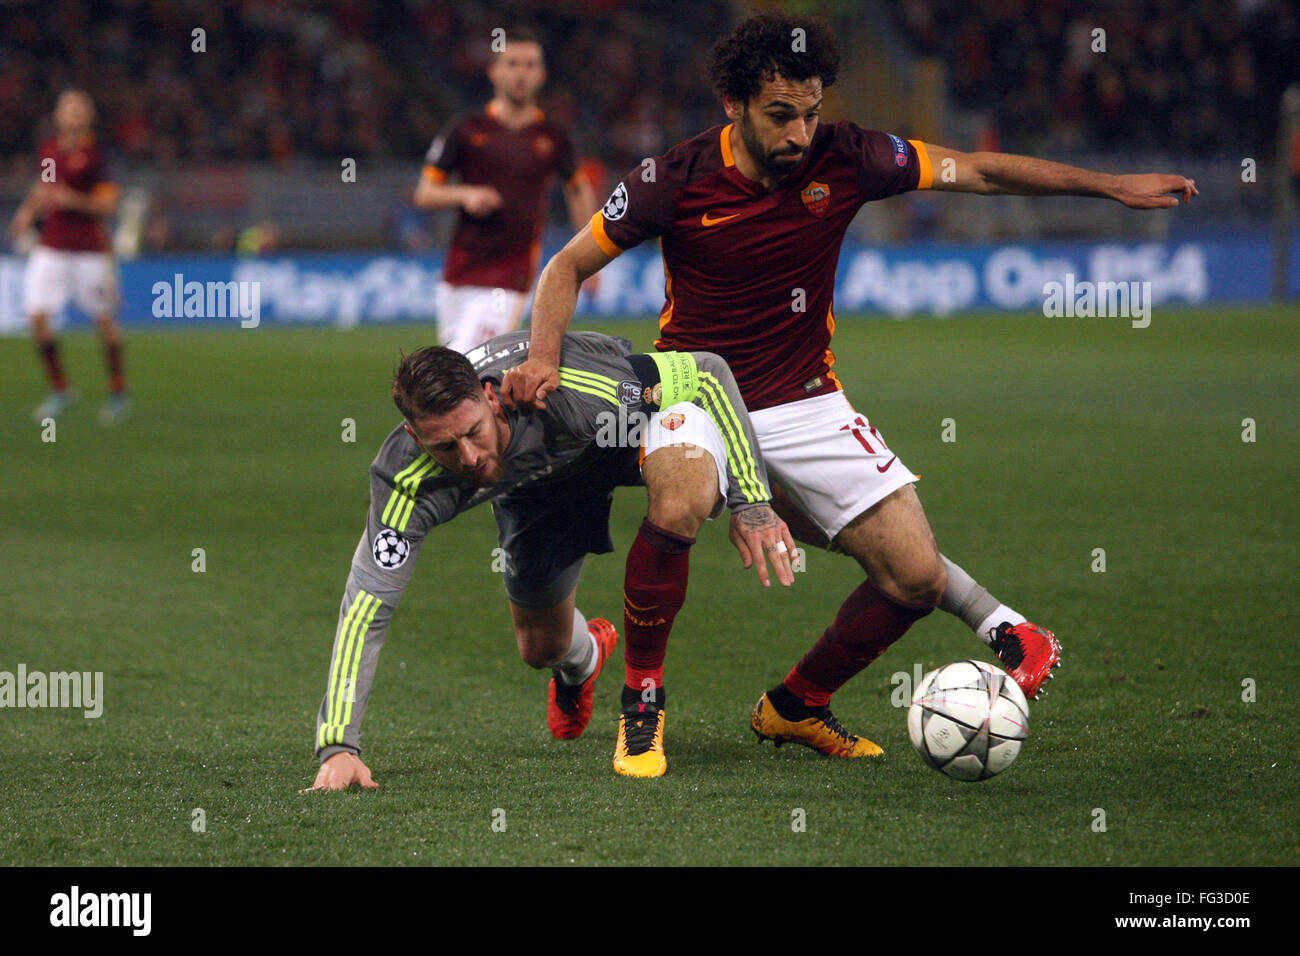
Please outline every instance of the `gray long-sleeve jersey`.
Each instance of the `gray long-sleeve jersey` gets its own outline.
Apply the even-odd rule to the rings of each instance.
[[[566,334],[560,361],[561,387],[546,398],[546,409],[505,411],[510,430],[500,481],[485,489],[445,471],[398,425],[385,440],[370,468],[370,505],[366,526],[354,554],[339,614],[325,695],[316,721],[315,752],[321,761],[341,751],[360,753],[361,725],[389,622],[411,577],[423,539],[429,530],[470,508],[524,486],[537,490],[580,474],[602,456],[587,453],[607,448],[611,438],[637,434],[627,426],[635,412],[644,414],[688,400],[717,422],[727,451],[728,505],[734,511],[770,502],[766,475],[748,414],[727,365],[713,353],[662,353],[632,356],[629,341],[588,331]],[[505,371],[526,361],[530,334],[522,331],[500,336],[466,354],[481,379],[499,385]],[[639,447],[631,443],[626,450],[634,461]]]

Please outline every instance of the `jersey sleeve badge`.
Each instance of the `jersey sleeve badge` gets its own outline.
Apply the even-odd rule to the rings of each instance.
[[[903,140],[899,137],[893,134],[887,134],[894,145],[894,160],[896,165],[900,167],[906,167],[908,160],[907,147]]]
[[[372,547],[372,556],[377,566],[385,570],[395,570],[404,564],[410,552],[409,542],[401,535],[391,529],[385,528],[375,536]]]
[[[629,198],[625,183],[620,182],[603,207],[602,212],[605,218],[611,221],[615,221],[622,218],[627,211]]]

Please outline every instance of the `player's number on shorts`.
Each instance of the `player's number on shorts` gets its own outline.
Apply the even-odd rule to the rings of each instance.
[[[854,425],[844,425],[838,430],[849,431],[868,453],[873,455],[878,454],[862,433],[862,429],[867,429],[881,445],[883,449],[888,448],[874,426],[870,426],[859,416],[854,419]]]

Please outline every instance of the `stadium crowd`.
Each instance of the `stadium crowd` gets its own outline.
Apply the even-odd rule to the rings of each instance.
[[[97,98],[101,128],[126,163],[168,166],[185,162],[237,159],[289,162],[299,155],[411,156],[427,145],[427,134],[436,120],[409,87],[383,43],[388,34],[374,7],[350,0],[325,5],[283,0],[218,4],[146,1],[101,3],[67,0],[54,4],[11,4],[0,21],[0,155],[30,154],[32,138],[60,89],[70,85],[84,86]]]
[[[1281,90],[1296,76],[1296,50],[1300,45],[1300,7],[1280,0],[1128,0],[1083,4],[1060,0],[900,0],[892,5],[900,27],[918,53],[939,58],[949,66],[949,92],[959,106],[988,111],[994,119],[986,148],[1035,153],[1097,148],[1130,152],[1148,149],[1201,154],[1230,150],[1262,150],[1272,145]]]
[[[349,156],[415,172],[433,138],[455,114],[480,107],[492,95],[486,72],[495,31],[527,23],[544,40],[550,77],[541,98],[550,118],[573,131],[584,170],[601,194],[617,173],[723,119],[705,67],[713,38],[739,14],[734,0],[405,0],[381,5],[359,0],[66,0],[56,3],[13,0],[0,18],[0,168],[14,184],[29,182],[55,97],[65,86],[82,85],[94,95],[109,154],[122,173],[170,174],[172,183],[268,163],[291,172]],[[896,30],[916,54],[944,61],[952,103],[984,114],[984,132],[962,148],[1067,156],[1088,150],[1133,153],[1156,150],[1183,156],[1267,155],[1272,147],[1281,90],[1295,77],[1300,20],[1296,5],[1282,0],[1103,0],[1085,5],[1060,0],[880,0],[861,9],[893,11]],[[404,174],[383,214],[390,243],[414,250],[436,244],[434,217],[411,209]],[[175,186],[155,188],[143,245],[154,250],[194,244],[168,219]],[[286,213],[244,210],[242,193],[228,203],[244,218],[213,233],[212,248],[235,249],[248,245],[238,232],[254,217]],[[933,231],[937,221],[921,201],[911,226],[918,235]],[[831,3],[839,18],[857,15],[849,0]],[[252,255],[276,229],[255,231]],[[1105,53],[1093,52],[1097,28],[1105,29]]]
[[[418,161],[443,123],[456,111],[480,105],[492,95],[485,77],[494,28],[509,29],[516,20],[495,3],[418,0],[380,6],[354,0],[245,0],[220,4],[182,0],[65,0],[59,3],[9,4],[0,20],[0,154],[10,172],[28,177],[37,139],[59,89],[78,84],[93,92],[111,148],[129,165],[168,166],[226,160],[255,160],[290,165],[299,158],[367,157]],[[601,0],[581,4],[517,5],[519,12],[548,42],[551,77],[544,103],[558,120],[579,130],[582,151],[618,166],[630,164],[716,119],[717,109],[702,66],[717,26],[730,20],[729,6],[721,0],[669,0],[651,5]]]

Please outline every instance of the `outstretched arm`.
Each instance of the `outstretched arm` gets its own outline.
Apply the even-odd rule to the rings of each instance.
[[[1037,158],[1009,154],[988,152],[965,153],[925,143],[933,172],[932,189],[995,195],[1002,194],[1027,195],[1071,195],[1113,199],[1133,209],[1153,209],[1175,207],[1181,202],[1188,202],[1198,193],[1194,180],[1175,174],[1138,174],[1116,175],[1097,172]]]
[[[341,606],[328,672],[326,692],[318,713],[314,752],[322,763],[312,790],[346,789],[354,782],[366,788],[378,787],[359,757],[362,720],[372,688],[379,657],[391,617],[413,573],[421,538],[401,536],[390,528],[380,527],[372,518],[355,551]]]
[[[502,380],[501,398],[508,407],[545,408],[544,397],[559,388],[558,366],[564,337],[570,325],[582,282],[605,266],[613,258],[598,244],[589,222],[567,245],[550,260],[542,272],[533,300],[529,356],[525,362],[507,371]]]

